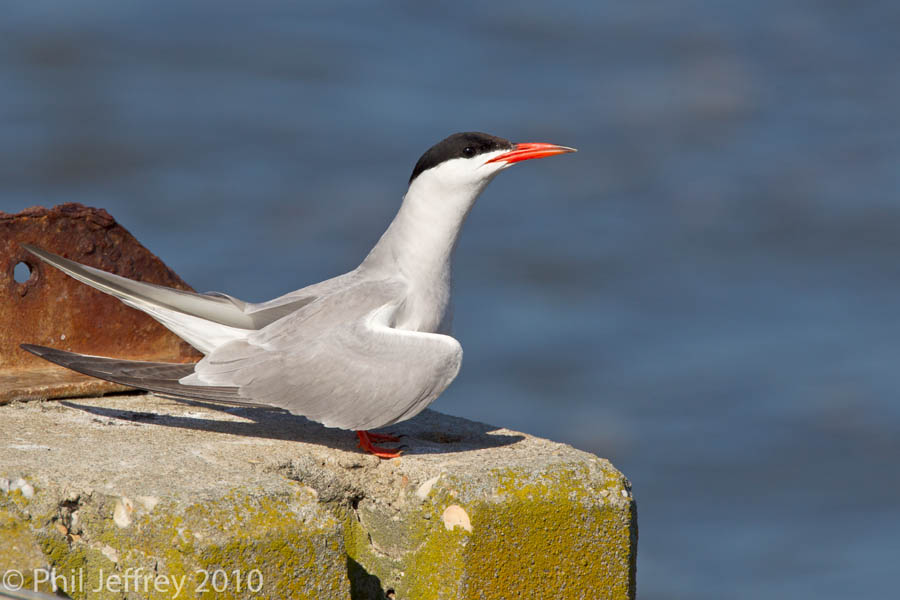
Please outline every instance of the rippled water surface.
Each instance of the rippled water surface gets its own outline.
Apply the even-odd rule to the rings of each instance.
[[[471,216],[456,256],[456,333],[467,351],[461,377],[435,405],[440,410],[559,439],[608,457],[632,479],[641,517],[638,586],[640,598],[875,598],[892,596],[900,550],[900,400],[900,109],[900,4],[762,0],[758,2],[458,2],[442,7],[411,3],[360,3],[308,9],[298,3],[22,2],[5,7],[0,36],[0,211],[75,201],[105,208],[196,288],[259,301],[354,267],[396,211],[413,163],[426,148],[452,131],[478,129],[520,141],[544,141],[576,146],[580,153],[512,168],[492,183]]]

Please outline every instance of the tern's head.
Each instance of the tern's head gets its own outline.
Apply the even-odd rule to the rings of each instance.
[[[431,188],[442,188],[448,192],[461,191],[474,191],[476,196],[492,178],[502,170],[517,162],[576,151],[572,148],[542,143],[513,143],[505,139],[479,132],[454,133],[424,153],[415,166],[410,179],[410,186],[420,180]]]
[[[415,277],[436,277],[444,283],[449,272],[449,260],[464,221],[482,190],[497,173],[515,163],[575,151],[571,148],[543,143],[513,143],[505,139],[479,132],[455,133],[426,151],[416,164],[412,173],[408,190],[398,213],[385,233],[360,267],[366,269],[394,268],[399,262],[402,272]]]

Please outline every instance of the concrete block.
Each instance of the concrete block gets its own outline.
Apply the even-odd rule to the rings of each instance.
[[[29,402],[0,406],[0,572],[20,570],[26,588],[50,591],[46,569],[53,569],[58,585],[72,598],[186,598],[446,599],[471,598],[633,598],[637,535],[635,505],[628,482],[608,461],[554,442],[429,411],[389,429],[407,445],[403,458],[385,461],[358,451],[353,433],[328,429],[281,411],[226,407],[146,395],[122,395],[60,402]]]

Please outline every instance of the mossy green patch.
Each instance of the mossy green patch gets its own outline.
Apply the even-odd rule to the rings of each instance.
[[[122,528],[112,518],[117,498],[96,494],[77,508],[80,534],[76,539],[54,527],[55,514],[35,519],[48,526],[37,529],[35,540],[42,566],[49,563],[62,577],[80,576],[75,589],[63,589],[73,598],[122,598],[123,594],[150,599],[169,599],[179,589],[178,598],[244,598],[257,596],[257,592],[273,598],[345,598],[349,589],[346,573],[346,559],[339,521],[317,505],[313,496],[301,491],[272,496],[239,489],[214,502],[179,503],[174,501],[161,502],[150,511],[134,511],[132,523]],[[31,528],[17,516],[8,517],[0,510],[0,532],[14,531],[30,535]]]
[[[420,507],[400,516],[413,537],[412,551],[399,560],[388,560],[373,549],[380,541],[351,517],[345,524],[346,545],[352,559],[395,589],[397,597],[436,600],[461,598],[504,599],[513,597],[596,598],[625,599],[633,597],[636,535],[633,506],[624,478],[614,469],[601,473],[580,464],[536,472],[509,469],[494,472],[494,489],[473,488],[464,478],[444,477]],[[448,527],[441,516],[452,503],[460,506],[471,520],[472,532],[460,526]]]
[[[185,598],[244,598],[260,582],[266,594],[274,597],[309,598],[333,594],[347,587],[343,551],[337,520],[318,510],[311,498],[273,497],[235,491],[215,503],[196,503],[170,517],[163,516],[169,507],[159,505],[153,512],[119,533],[121,548],[140,548],[143,554],[158,557],[158,571],[176,580],[185,581]],[[168,596],[150,594],[149,598]]]
[[[477,531],[465,551],[465,569],[461,583],[461,597],[498,598],[526,596],[561,598],[628,598],[631,591],[629,573],[633,559],[630,543],[630,531],[619,510],[607,507],[586,509],[579,503],[556,498],[503,504],[482,504],[473,513],[473,530]]]
[[[28,521],[23,518],[13,506],[6,508],[0,507],[0,574],[15,570],[23,576],[19,582],[29,590],[35,589],[34,582],[36,570],[44,568],[45,562],[41,546],[28,525]],[[37,587],[44,591],[50,591],[49,584]],[[15,585],[18,581],[14,578],[9,581]]]

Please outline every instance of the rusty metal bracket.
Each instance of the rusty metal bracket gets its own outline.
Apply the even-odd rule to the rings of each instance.
[[[79,282],[37,259],[20,247],[20,243],[31,243],[70,259],[133,279],[185,290],[192,289],[159,259],[145,248],[104,210],[69,202],[50,209],[35,206],[14,215],[0,212],[0,405],[13,400],[56,398],[92,395],[129,389],[123,386],[84,376],[50,364],[20,349],[18,344],[29,343],[49,346],[75,352],[141,360],[185,362],[198,360],[203,356],[148,316],[123,304],[116,299]]]

